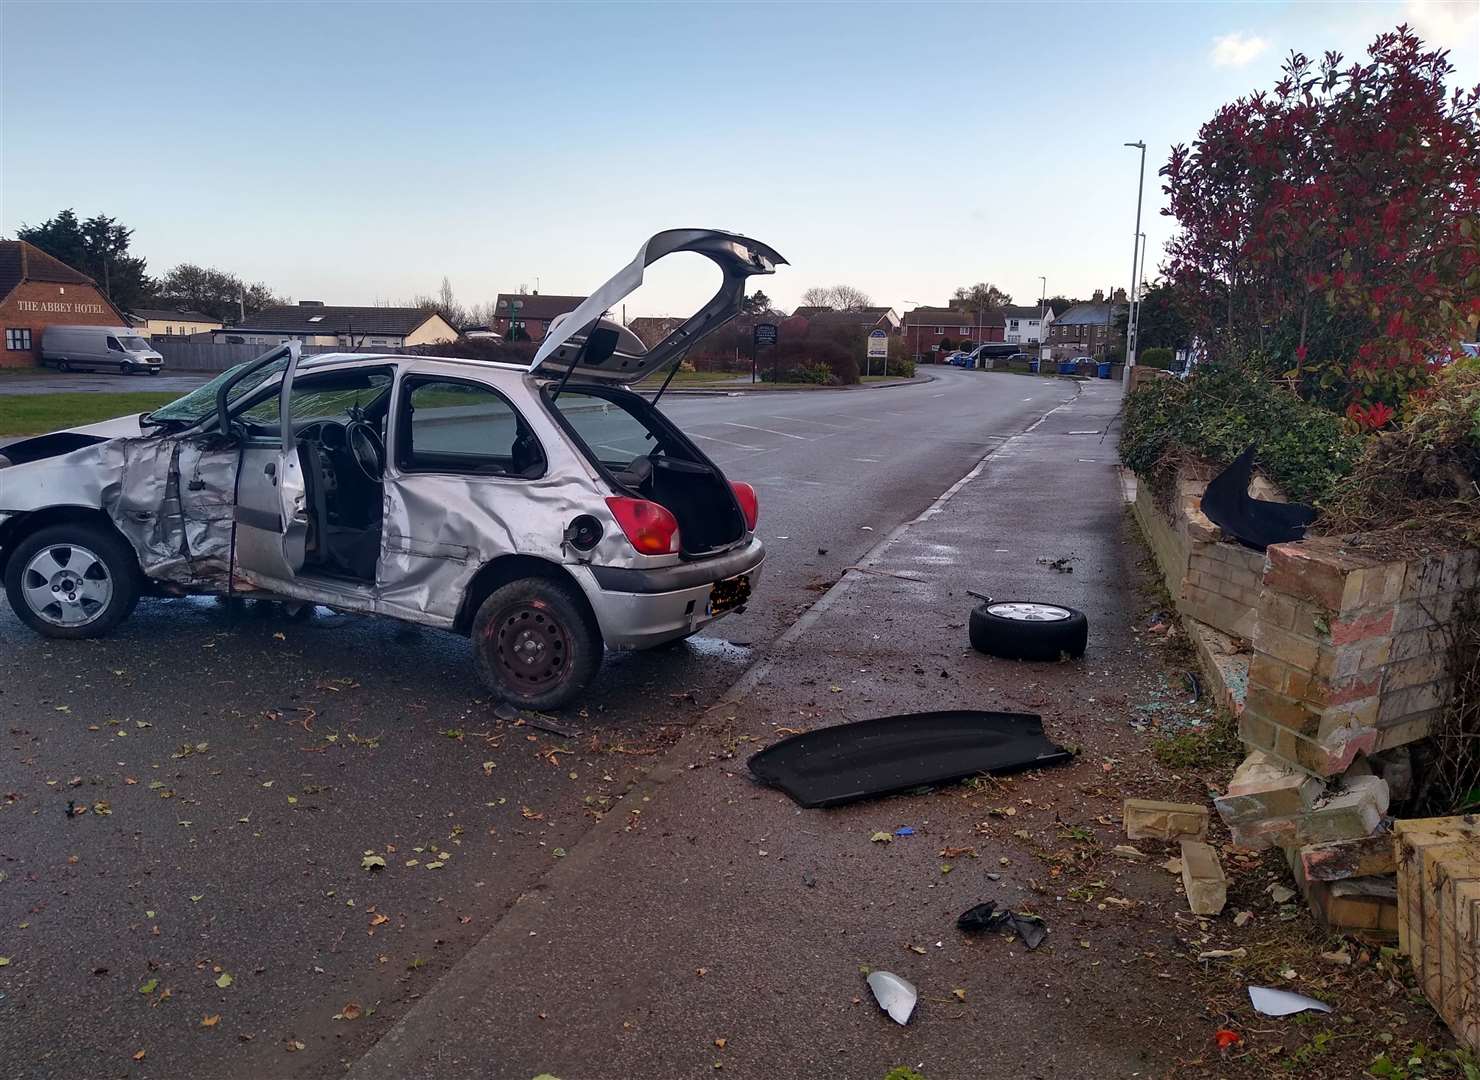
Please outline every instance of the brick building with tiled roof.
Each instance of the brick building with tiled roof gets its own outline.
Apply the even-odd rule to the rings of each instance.
[[[26,241],[0,241],[0,323],[4,336],[0,367],[32,367],[40,364],[42,340],[46,327],[54,325],[102,325],[127,327],[129,322],[90,278]]]

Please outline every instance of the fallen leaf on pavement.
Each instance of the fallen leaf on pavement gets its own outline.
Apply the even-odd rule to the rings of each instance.
[[[199,1026],[208,1028],[216,1026],[219,1022],[221,1018],[220,1014],[212,1014],[202,1017]]]
[[[222,972],[214,982],[218,987],[223,989],[231,986],[234,980],[230,974]]]
[[[302,1041],[296,1040],[290,1040],[286,1046],[286,1050],[289,1052],[301,1051],[305,1049],[305,1045]]]
[[[138,988],[138,992],[146,995],[151,994],[155,991],[159,984],[159,978],[151,978],[145,982]]]
[[[876,843],[891,843],[893,838],[891,833],[883,831],[877,831],[871,835],[870,840]]]
[[[369,871],[381,870],[385,869],[387,864],[385,858],[377,854],[367,854],[362,857],[362,869]]]
[[[390,921],[388,916],[381,914],[375,914],[370,921],[370,926],[374,927],[382,925]]]
[[[966,1000],[966,989],[952,989],[952,996],[959,1001],[964,1003]]]
[[[357,1003],[352,1002],[346,1004],[334,1018],[348,1021],[352,1021],[360,1018],[363,1013],[362,1007]]]
[[[146,1056],[146,1050],[141,1049],[132,1055],[132,1059],[136,1061],[142,1061]]]

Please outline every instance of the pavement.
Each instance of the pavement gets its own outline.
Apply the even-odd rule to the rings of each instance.
[[[16,1076],[340,1076],[500,922],[525,894],[576,858],[588,830],[642,806],[634,791],[687,733],[709,728],[711,704],[879,539],[918,514],[985,455],[1077,392],[1070,382],[943,371],[936,381],[875,392],[666,399],[663,407],[735,477],[756,483],[769,563],[752,605],[686,643],[653,653],[611,655],[590,700],[555,719],[571,738],[499,714],[474,678],[464,638],[320,610],[309,622],[290,622],[270,603],[235,611],[207,600],[146,600],[113,636],[76,644],[35,638],[0,606],[0,949],[0,1058]],[[923,628],[919,645],[958,648],[961,629]],[[361,868],[367,850],[387,859],[385,871]]]
[[[1059,1078],[1158,1075],[1204,1051],[1209,1033],[1195,989],[1171,982],[1180,901],[1161,867],[1112,859],[1122,795],[1161,781],[1129,704],[1165,692],[1167,678],[1136,630],[1140,549],[1126,535],[1113,443],[1120,388],[1087,382],[1036,423],[994,448],[941,497],[886,535],[791,626],[632,792],[539,881],[526,886],[508,912],[349,1072],[350,1080],[521,1080],[547,1073],[565,1080],[713,1075],[872,1078],[905,1064],[933,1079],[996,1076]],[[1050,737],[1080,752],[1074,765],[828,810],[803,810],[748,778],[743,761],[753,750],[798,730],[894,712],[957,706],[1040,712]],[[1092,638],[1083,661],[1032,666],[980,656],[966,646],[967,591],[1068,604],[1088,613]],[[1050,941],[1034,953],[998,936],[969,937],[954,928],[959,912],[988,899],[1045,917]],[[863,973],[886,968],[917,985],[922,1002],[908,1027],[895,1026],[871,1001]],[[915,834],[877,842],[904,825]]]

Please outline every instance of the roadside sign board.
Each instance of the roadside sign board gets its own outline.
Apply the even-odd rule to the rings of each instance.
[[[887,359],[888,349],[888,342],[886,330],[881,329],[875,329],[868,335],[867,350],[867,359]]]
[[[778,337],[778,328],[776,324],[764,323],[758,323],[754,326],[753,341],[755,345],[776,345]]]

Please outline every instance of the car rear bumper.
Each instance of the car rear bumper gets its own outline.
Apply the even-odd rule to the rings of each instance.
[[[715,583],[746,574],[753,596],[764,562],[764,550],[759,540],[753,540],[744,547],[715,558],[656,569],[639,569],[583,566],[572,568],[595,612],[608,647],[641,649],[653,647],[691,634],[729,611],[713,612],[709,599]]]

